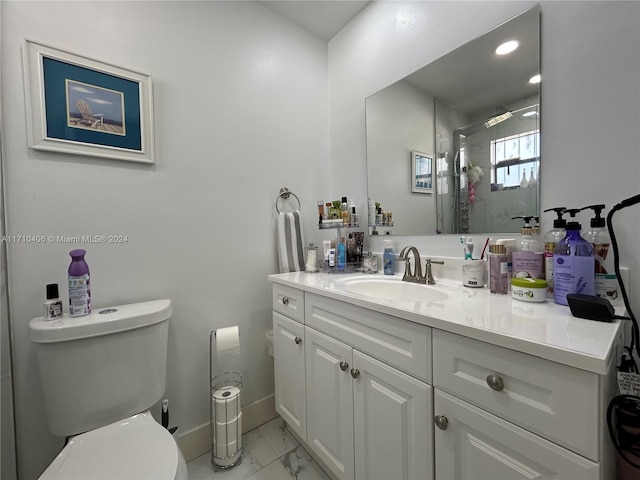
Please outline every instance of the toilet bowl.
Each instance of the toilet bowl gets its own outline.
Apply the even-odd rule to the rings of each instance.
[[[42,389],[44,406],[50,433],[70,440],[42,475],[42,479],[169,480],[187,478],[186,462],[172,435],[151,416],[149,409],[163,399],[166,383],[168,324],[173,311],[171,301],[165,299],[100,309],[82,317],[71,317],[67,314],[57,320],[32,319],[29,324],[29,337],[34,346]]]
[[[187,480],[186,462],[171,434],[154,420],[150,412],[146,411],[103,427],[76,436],[72,438],[40,477],[41,480],[144,480]]]

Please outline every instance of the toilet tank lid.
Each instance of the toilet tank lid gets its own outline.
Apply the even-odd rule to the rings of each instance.
[[[67,313],[61,319],[46,320],[42,317],[32,319],[29,324],[29,339],[35,343],[55,343],[110,334],[148,326],[167,320],[172,314],[172,304],[170,299],[163,299],[132,304],[104,308],[94,309],[90,315],[79,317],[71,317]]]

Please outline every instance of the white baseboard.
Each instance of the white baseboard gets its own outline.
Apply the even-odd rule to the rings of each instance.
[[[179,435],[176,440],[187,462],[196,458],[210,451],[211,447],[210,432],[210,428],[209,421],[203,424]],[[271,420],[277,416],[275,409],[275,395],[272,394],[268,396],[242,407],[242,426],[243,434]]]

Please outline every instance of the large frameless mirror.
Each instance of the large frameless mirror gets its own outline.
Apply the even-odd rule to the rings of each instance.
[[[393,226],[376,226],[379,233],[403,235],[518,232],[523,224],[512,216],[539,216],[540,129],[539,72],[539,7],[536,6],[366,99],[366,115],[368,194],[370,199],[379,203],[382,210],[392,212]],[[507,42],[515,49],[507,53],[496,52],[497,48]]]

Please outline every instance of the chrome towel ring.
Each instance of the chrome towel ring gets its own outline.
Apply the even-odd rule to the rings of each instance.
[[[282,187],[280,190],[275,202],[275,207],[278,213],[281,213],[278,206],[278,200],[282,199],[287,200],[292,194],[298,202],[298,206],[297,210],[299,210],[301,206],[300,200],[299,199],[297,195],[292,192],[286,187]]]

